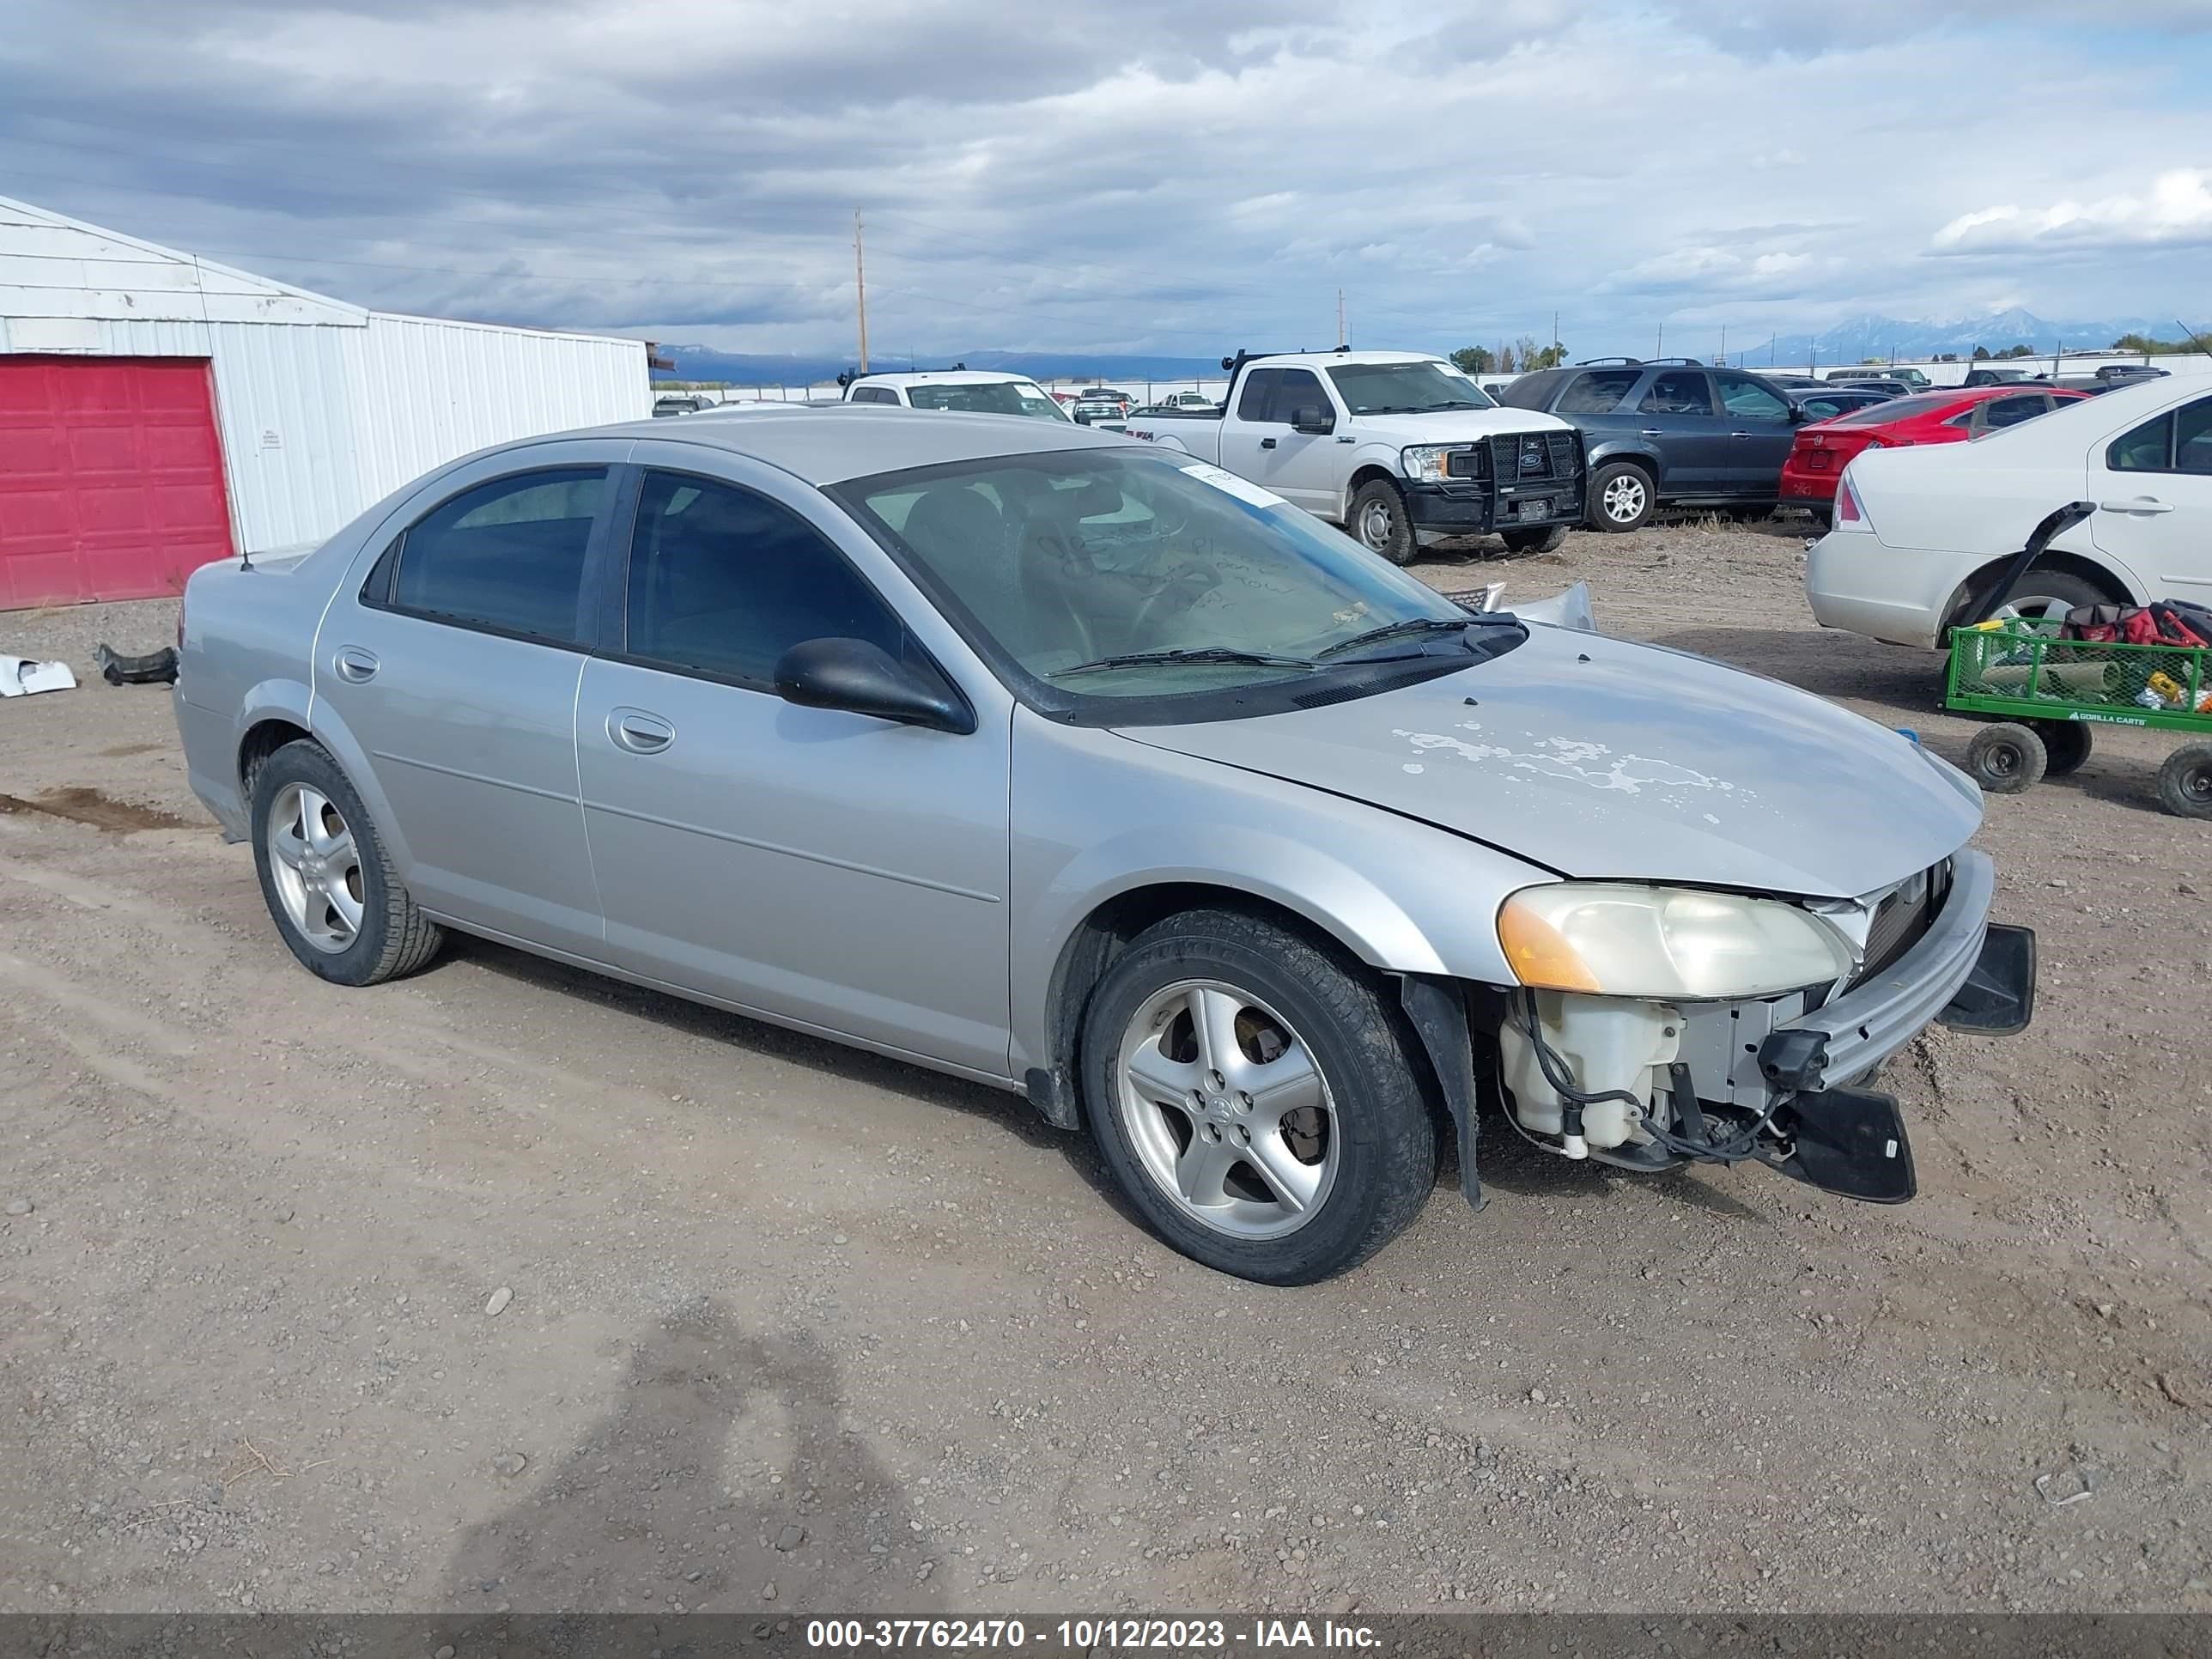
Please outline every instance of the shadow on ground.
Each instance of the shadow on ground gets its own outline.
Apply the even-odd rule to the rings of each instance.
[[[842,1419],[836,1367],[811,1334],[745,1331],[718,1304],[703,1302],[642,1331],[631,1348],[628,1371],[608,1412],[559,1463],[517,1474],[518,1498],[497,1517],[464,1534],[442,1578],[440,1600],[459,1614],[656,1613],[820,1607],[927,1609],[936,1587],[917,1575],[925,1556],[901,1486]]]
[[[819,1038],[455,932],[450,935],[437,968],[464,960],[492,973],[549,991],[611,1004],[635,1016],[696,1036],[782,1060],[848,1082],[884,1089],[1000,1124],[1030,1147],[1058,1153],[1088,1186],[1132,1224],[1142,1225],[1097,1158],[1087,1132],[1054,1129],[1020,1094],[966,1080],[823,1038]]]

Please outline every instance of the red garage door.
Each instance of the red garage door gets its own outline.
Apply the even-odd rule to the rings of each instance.
[[[192,568],[232,552],[221,448],[212,408],[210,365],[200,360],[0,357],[0,609],[152,596],[179,592]]]

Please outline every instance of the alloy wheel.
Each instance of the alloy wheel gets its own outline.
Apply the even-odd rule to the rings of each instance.
[[[275,885],[286,915],[296,932],[316,949],[333,955],[349,948],[357,937],[364,915],[365,886],[360,852],[352,830],[331,798],[307,784],[291,783],[279,790],[268,816],[267,841]]]
[[[1188,1215],[1214,1231],[1244,1239],[1273,1238],[1294,1232],[1318,1212],[1329,1194],[1340,1164],[1340,1145],[1333,1097],[1311,1050],[1279,1014],[1241,988],[1217,981],[1184,981],[1170,985],[1149,997],[1127,1026],[1115,1066],[1115,1098],[1124,1128],[1146,1176]]]
[[[1614,522],[1624,524],[1632,523],[1646,511],[1647,490],[1640,477],[1632,472],[1622,472],[1607,480],[1601,494],[1601,507],[1607,517]]]

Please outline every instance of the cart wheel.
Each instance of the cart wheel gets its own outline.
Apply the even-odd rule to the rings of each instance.
[[[2005,721],[1985,726],[1974,738],[1968,750],[1968,770],[1984,791],[1998,793],[2021,793],[2045,775],[2049,757],[2044,741],[2029,726]]]
[[[2187,744],[2173,751],[2160,768],[2157,779],[2159,797],[2165,810],[2176,815],[2201,818],[2212,817],[2212,742]]]
[[[2042,722],[2034,728],[2044,742],[2047,758],[2045,777],[2062,777],[2078,769],[2088,758],[2092,750],[2092,728],[2087,722]]]

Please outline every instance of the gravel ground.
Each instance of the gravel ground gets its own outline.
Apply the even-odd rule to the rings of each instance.
[[[1990,803],[1981,841],[2001,861],[2001,914],[2041,930],[2041,1007],[2022,1038],[1924,1037],[1890,1069],[1914,1132],[1923,1193],[1903,1209],[1857,1207],[1750,1170],[1645,1179],[1551,1160],[1499,1132],[1484,1143],[1492,1204],[1476,1215],[1443,1188],[1408,1235],[1361,1271],[1316,1289],[1271,1292],[1198,1269],[1138,1230],[1083,1143],[1042,1128],[1021,1101],[462,940],[420,978],[365,992],[331,988],[297,969],[271,933],[244,848],[223,846],[185,787],[164,691],[100,684],[90,648],[161,644],[174,610],[156,603],[0,617],[0,647],[69,657],[86,685],[0,708],[0,1610],[952,1610],[2212,1608],[2212,1355],[2207,830],[2155,811],[2156,736],[2113,733],[2079,775]],[[1494,568],[1446,555],[1420,568],[1446,588],[1502,576],[1523,597],[1587,578],[1608,630],[1715,655],[1821,692],[1960,757],[1970,726],[1937,712],[1935,659],[1813,629],[1802,604],[1800,540],[1784,528],[1677,525]]]

